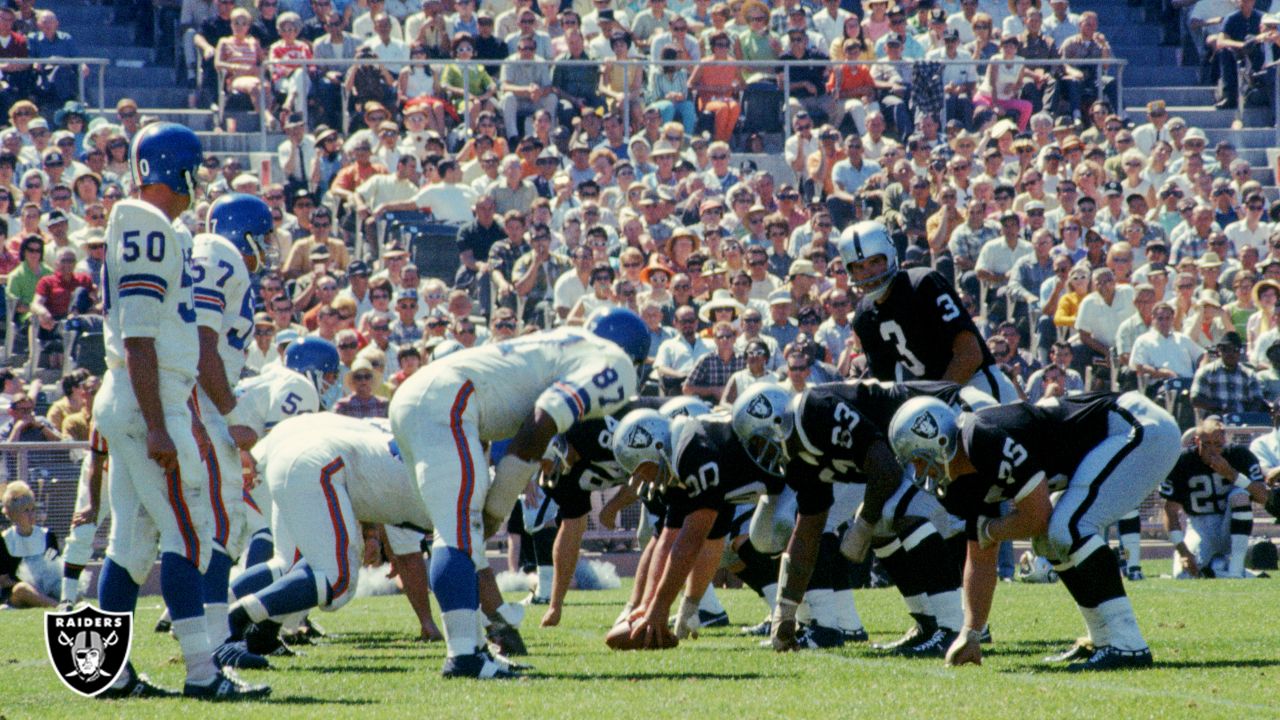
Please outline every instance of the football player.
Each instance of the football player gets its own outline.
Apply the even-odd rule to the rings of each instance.
[[[66,539],[63,555],[63,575],[59,611],[69,611],[80,599],[80,576],[92,557],[93,541],[99,525],[110,517],[110,506],[101,502],[106,478],[108,458],[106,441],[97,430],[96,425],[91,423],[89,442],[89,455],[81,464],[77,490],[76,511],[72,518],[71,527]]]
[[[960,563],[953,562],[943,534],[954,535],[956,520],[907,481],[884,435],[894,413],[911,397],[930,396],[967,410],[996,404],[993,399],[975,389],[941,381],[915,381],[894,385],[877,381],[823,384],[809,389],[789,401],[774,388],[753,389],[753,403],[735,414],[735,429],[744,440],[777,424],[794,428],[780,449],[787,458],[786,481],[796,492],[798,516],[778,573],[781,592],[772,623],[773,644],[778,651],[797,648],[795,610],[805,589],[815,587],[812,575],[820,573],[837,546],[858,563],[872,546],[893,577],[916,624],[900,641],[879,647],[909,656],[938,656],[945,652],[962,626]],[[842,544],[835,530],[852,521]]]
[[[648,357],[649,331],[637,314],[623,308],[604,308],[589,317],[585,330],[565,328],[466,349],[435,360],[405,381],[390,401],[390,422],[407,465],[412,469],[435,528],[430,578],[443,615],[447,654],[442,673],[445,677],[495,678],[513,676],[479,651],[477,567],[487,567],[483,540],[499,528],[536,471],[551,439],[577,422],[610,415],[636,392],[636,367]],[[513,438],[490,479],[481,442]]]
[[[107,472],[113,523],[99,589],[99,604],[105,611],[133,612],[140,588],[160,551],[162,593],[188,670],[183,695],[205,699],[228,700],[264,698],[271,691],[265,686],[251,686],[215,665],[201,601],[202,573],[208,568],[212,549],[212,520],[207,496],[207,481],[193,428],[191,402],[199,356],[191,269],[192,237],[173,221],[191,205],[195,192],[195,174],[203,159],[200,141],[192,130],[174,123],[153,123],[134,137],[129,158],[138,199],[121,200],[114,205],[106,232],[108,249],[102,272],[104,328],[108,367],[92,413],[113,454]],[[163,693],[128,669],[104,696],[142,695]]]
[[[246,363],[247,342],[254,329],[253,315],[255,303],[254,278],[267,270],[264,236],[273,230],[271,210],[263,200],[252,195],[233,193],[219,197],[208,210],[208,231],[194,237],[192,273],[197,330],[200,348],[197,390],[198,407],[209,438],[209,449],[203,454],[209,481],[209,502],[214,523],[212,556],[204,577],[204,607],[210,641],[219,665],[241,668],[267,668],[266,659],[248,652],[242,643],[228,643],[227,602],[230,569],[244,547],[234,541],[244,537],[250,509],[243,500],[244,495],[239,451],[229,432],[226,417],[237,403],[233,389]]]
[[[1160,495],[1164,500],[1164,524],[1183,570],[1189,578],[1199,576],[1245,578],[1245,558],[1253,525],[1252,503],[1266,504],[1268,491],[1259,462],[1247,446],[1227,443],[1223,422],[1214,415],[1199,423],[1195,433],[1195,446],[1184,450],[1166,481],[1160,486]],[[1188,518],[1185,534],[1180,517],[1184,512]],[[1181,576],[1175,566],[1174,577]]]
[[[837,246],[851,284],[860,295],[852,327],[866,355],[871,375],[880,380],[895,381],[914,379],[944,380],[977,388],[1003,403],[1020,399],[1016,389],[1000,369],[957,294],[941,274],[926,268],[900,269],[894,244],[883,225],[873,221],[863,221],[847,227]]]
[[[1084,617],[1089,639],[1050,659],[1072,661],[1069,671],[1150,667],[1153,660],[1123,587],[1116,559],[1100,532],[1134,508],[1163,480],[1178,458],[1180,434],[1173,417],[1136,391],[1120,395],[1098,393],[987,408],[973,413],[959,413],[934,397],[918,397],[906,402],[895,414],[889,426],[889,439],[900,461],[914,466],[916,481],[937,495],[950,512],[965,519],[968,544],[964,579],[965,627],[946,653],[947,664],[981,663],[980,630],[987,621],[996,580],[997,543],[1029,537],[1036,553],[1050,561]],[[1013,512],[1000,516],[1000,502],[1012,501]]]
[[[544,589],[541,556],[539,556],[539,592],[548,594],[549,606],[541,620],[542,627],[558,626],[563,610],[563,604],[576,569],[583,535],[587,527],[587,516],[591,509],[591,493],[618,487],[624,494],[620,503],[630,504],[636,496],[626,489],[628,475],[617,462],[613,453],[612,438],[621,417],[633,409],[661,407],[667,398],[634,398],[612,415],[575,424],[554,443],[555,467],[552,472],[543,474],[542,482],[548,502],[554,505],[558,524],[553,551],[553,572]]]
[[[764,448],[741,443],[734,431],[731,414],[720,413],[670,420],[659,413],[640,410],[625,416],[614,436],[615,455],[625,469],[662,488],[666,510],[662,530],[649,562],[644,598],[632,615],[630,638],[634,646],[649,648],[671,647],[676,640],[667,626],[671,607],[682,586],[686,595],[675,622],[679,629],[697,614],[699,601],[723,555],[724,540],[736,515],[737,505],[754,504],[760,495],[776,495],[782,491],[782,464]]]
[[[231,633],[234,639],[260,637],[270,642],[279,631],[283,617],[317,607],[334,612],[356,595],[364,547],[363,527],[383,523],[393,555],[420,559],[420,541],[431,525],[413,477],[403,463],[394,439],[384,422],[355,419],[327,413],[285,419],[251,451],[260,476],[271,491],[273,532],[279,551],[272,560],[249,568],[235,581],[237,600],[230,612]],[[413,607],[429,610],[425,582],[411,584],[406,577],[405,588]],[[420,617],[424,627],[432,623]]]

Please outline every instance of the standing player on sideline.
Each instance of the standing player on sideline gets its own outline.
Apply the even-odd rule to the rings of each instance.
[[[129,165],[140,197],[116,203],[106,231],[108,250],[102,273],[104,327],[108,369],[95,402],[94,416],[112,451],[109,479],[113,523],[99,590],[100,607],[105,611],[128,612],[135,610],[139,588],[151,570],[159,546],[161,593],[170,612],[187,668],[185,696],[216,700],[259,699],[270,694],[267,686],[250,686],[214,664],[203,611],[201,573],[209,567],[213,527],[191,409],[199,353],[190,267],[193,240],[173,221],[190,206],[195,190],[195,174],[202,161],[201,144],[193,131],[173,123],[156,123],[141,130],[132,142]],[[129,668],[101,698],[164,694]]]
[[[879,380],[896,381],[915,379],[944,380],[977,388],[1003,403],[1020,400],[1018,392],[996,363],[961,300],[942,275],[927,268],[899,269],[895,246],[881,223],[864,220],[845,229],[837,246],[851,283],[860,296],[852,326],[868,359],[870,373]]]
[[[209,637],[218,665],[242,668],[268,668],[268,660],[248,652],[241,643],[228,643],[227,600],[230,570],[243,548],[237,541],[247,536],[243,531],[247,521],[239,451],[228,430],[226,418],[237,404],[233,389],[244,367],[248,340],[254,329],[253,317],[255,302],[254,277],[267,270],[263,236],[273,230],[271,211],[264,201],[252,195],[233,193],[219,197],[208,210],[208,232],[197,235],[193,241],[193,275],[197,331],[200,349],[197,395],[201,417],[211,442],[204,458],[210,484],[209,501],[214,522],[212,556],[204,577],[204,608]]]
[[[107,471],[108,454],[106,441],[98,431],[95,424],[91,424],[89,442],[89,456],[82,462],[77,491],[76,511],[72,519],[70,531],[66,539],[63,555],[63,578],[58,612],[70,611],[80,599],[80,576],[92,556],[93,542],[100,524],[110,517],[110,506],[101,503]]]
[[[597,311],[588,320],[585,331],[565,328],[456,352],[413,374],[398,390],[390,403],[390,421],[406,464],[412,469],[436,530],[429,579],[441,607],[447,647],[443,676],[480,678],[513,677],[512,673],[479,651],[481,637],[476,569],[485,564],[484,541],[509,515],[517,497],[531,480],[551,439],[580,420],[597,418],[612,413],[636,392],[636,367],[648,357],[649,333],[642,320],[628,309],[613,308]],[[513,438],[490,482],[481,442]]]
[[[1034,552],[1050,561],[1082,613],[1089,633],[1088,645],[1078,644],[1049,661],[1072,661],[1069,671],[1151,667],[1152,657],[1122,583],[1116,557],[1100,533],[1139,504],[1166,476],[1178,458],[1180,434],[1174,418],[1139,392],[1121,394],[1098,393],[1061,398],[1039,404],[1022,402],[960,414],[936,398],[918,397],[903,404],[891,421],[888,436],[900,461],[914,465],[916,481],[937,495],[948,510],[966,520],[969,540],[964,580],[965,628],[946,653],[947,664],[981,663],[980,636],[989,614],[996,581],[997,544],[1003,541],[1030,537]],[[1001,517],[1000,503],[1011,500],[1014,511]]]

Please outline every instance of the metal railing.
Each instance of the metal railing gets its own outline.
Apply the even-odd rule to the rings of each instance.
[[[97,108],[100,113],[105,111],[105,69],[113,63],[110,59],[89,57],[77,57],[71,58],[54,57],[50,58],[4,58],[2,63],[31,66],[33,70],[38,66],[63,65],[69,66],[74,65],[81,68],[92,67],[96,68],[97,100]],[[86,78],[84,72],[77,72],[77,97],[83,104],[89,104],[86,100]]]
[[[631,74],[669,66],[691,70],[701,64],[711,63],[779,75],[783,97],[784,131],[789,135],[791,131],[792,113],[785,100],[791,96],[791,69],[803,67],[838,68],[842,66],[890,66],[913,67],[920,62],[936,63],[946,66],[968,66],[983,67],[1000,58],[996,56],[988,59],[957,58],[953,59],[885,60],[851,60],[841,61],[788,59],[748,61],[731,59],[722,61],[708,58],[697,61],[656,61],[644,59],[611,60],[579,59],[541,60],[553,68],[564,66],[580,66],[599,67],[605,62],[623,69],[624,100],[628,103],[636,96],[628,91]],[[378,58],[326,59],[275,59],[267,58],[260,69],[263,86],[270,82],[270,70],[276,66],[318,68],[349,68],[357,66],[394,64],[402,67],[438,67],[457,64],[462,72],[462,115],[465,119],[471,111],[470,77],[473,68],[522,64],[518,59],[508,58],[500,60],[402,60],[389,63]],[[1115,77],[1117,105],[1122,110],[1124,106],[1124,70],[1129,62],[1123,58],[1083,59],[1051,59],[1035,60],[1018,58],[1025,67],[1096,67],[1096,91],[1102,97],[1109,69],[1116,68]],[[344,84],[342,94],[342,131],[348,131],[350,120],[350,98]],[[629,113],[623,113],[624,131],[628,137],[631,133]],[[267,151],[265,129],[262,135],[263,150]],[[945,125],[945,102],[941,111]],[[494,82],[499,84],[500,78],[494,77]],[[261,111],[268,111],[264,104]]]

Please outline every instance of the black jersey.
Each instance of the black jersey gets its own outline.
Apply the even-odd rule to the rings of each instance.
[[[982,368],[995,363],[974,322],[955,291],[940,274],[925,268],[914,268],[899,272],[891,282],[888,298],[882,305],[866,297],[859,302],[853,323],[853,328],[866,355],[870,373],[880,380],[941,379],[953,357],[952,349],[954,338],[966,331],[973,333],[982,353]]]
[[[1110,412],[1116,409],[1114,393],[1091,393],[1063,398],[1039,405],[1026,402],[988,408],[966,416],[967,420],[960,429],[960,440],[977,472],[976,484],[965,492],[979,493],[986,503],[1017,499],[1041,480],[1046,482],[1050,491],[1062,490],[1088,453],[1109,436]],[[947,495],[953,494],[957,488],[948,488]]]
[[[1196,448],[1183,450],[1170,474],[1159,490],[1160,497],[1179,503],[1188,515],[1219,515],[1227,512],[1227,496],[1235,484],[1236,477],[1224,478],[1213,471],[1201,458]],[[1254,454],[1244,445],[1232,444],[1223,448],[1222,456],[1239,474],[1243,474],[1252,482],[1260,482],[1264,480],[1263,472]]]
[[[868,448],[875,442],[884,440],[889,423],[897,409],[909,399],[921,395],[930,395],[950,404],[957,403],[963,387],[946,381],[913,381],[905,383],[889,383],[881,381],[864,381],[851,383],[830,383],[809,388],[798,400],[794,430],[789,443],[789,461],[786,471],[787,484],[796,490],[800,513],[808,515],[830,508],[833,501],[832,483],[866,483],[862,465]]]
[[[638,409],[656,409],[670,399],[658,397],[637,397],[628,402],[613,414],[601,418],[575,423],[563,436],[567,444],[577,456],[574,464],[550,479],[548,493],[559,506],[558,516],[561,520],[581,517],[591,511],[590,493],[621,485],[627,480],[627,472],[616,462],[612,449],[613,433],[621,418],[631,411]]]
[[[694,418],[682,419],[673,425],[673,465],[675,476],[665,491],[667,510],[666,527],[681,527],[684,519],[692,512],[703,509],[723,510],[737,504],[753,502],[762,494],[776,494],[782,490],[784,480],[765,473],[751,459],[733,431],[730,416],[723,412]]]

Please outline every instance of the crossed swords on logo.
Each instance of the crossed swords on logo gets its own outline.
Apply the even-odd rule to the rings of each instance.
[[[81,677],[88,681],[92,681],[100,674],[101,664],[101,655],[102,651],[117,644],[120,638],[116,632],[112,631],[105,639],[101,639],[101,647],[94,647],[93,639],[103,638],[100,634],[92,631],[85,637],[86,647],[76,648],[76,642],[64,631],[60,631],[58,638],[58,644],[71,648],[74,661],[77,651],[96,651],[100,654],[95,661],[92,673],[82,675],[79,663],[75,663],[74,668],[71,672],[64,674],[65,677]]]

